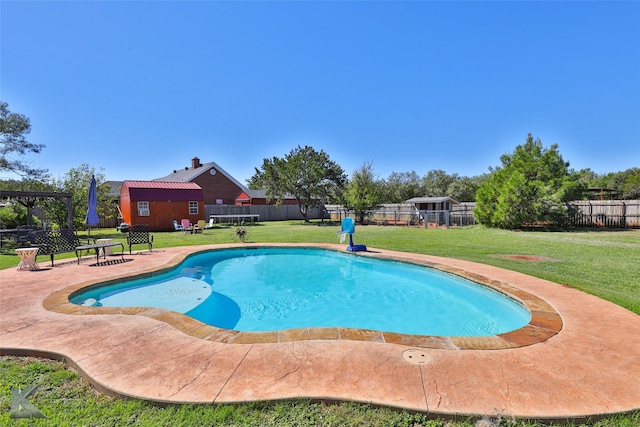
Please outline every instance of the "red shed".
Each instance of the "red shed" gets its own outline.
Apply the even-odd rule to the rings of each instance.
[[[148,224],[151,231],[165,231],[174,229],[173,220],[180,222],[182,218],[188,218],[192,223],[196,223],[199,219],[204,219],[204,197],[202,189],[198,184],[191,182],[142,181],[125,180],[120,190],[120,208],[124,221],[130,225],[141,224]]]

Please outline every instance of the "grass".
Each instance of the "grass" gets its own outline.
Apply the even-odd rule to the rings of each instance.
[[[93,390],[89,384],[61,362],[32,358],[4,356],[0,360],[0,425],[7,426],[136,426],[184,426],[357,426],[381,426],[468,427],[476,425],[477,420],[469,418],[455,420],[429,419],[425,414],[413,413],[348,402],[333,404],[304,400],[269,402],[255,402],[239,405],[182,405],[156,406],[151,403],[134,399],[112,399]],[[9,415],[11,388],[37,385],[39,389],[27,399],[47,418],[15,419]],[[561,425],[599,427],[637,427],[640,423],[640,411],[631,414],[611,416],[607,418],[576,423],[569,421]],[[562,424],[522,420],[504,417],[485,418],[487,426],[508,426],[531,427]]]
[[[239,405],[172,405],[161,407],[136,399],[113,399],[98,393],[83,379],[61,362],[32,358],[4,356],[0,360],[0,425],[5,426],[135,426],[146,427],[179,426],[183,427],[218,426],[353,426],[470,427],[476,425],[477,420],[469,418],[457,420],[429,419],[426,415],[351,403],[333,404],[303,400],[270,402],[256,402]],[[27,399],[47,418],[15,419],[9,415],[11,388],[37,385],[39,389]],[[579,423],[567,422],[568,426],[617,427],[637,427],[640,423],[640,411],[631,414],[614,416],[603,419]],[[505,426],[534,427],[546,425],[541,422],[520,420],[502,417],[485,418],[487,426]]]
[[[473,426],[477,420],[430,420],[424,415],[351,403],[329,404],[306,401],[260,402],[234,406],[222,405],[209,406],[177,405],[158,407],[146,402],[135,400],[113,399],[97,393],[63,363],[30,358],[2,357],[0,361],[0,425],[114,426],[217,425],[330,426],[359,425],[402,426]],[[428,229],[372,225],[357,227],[353,242],[366,244],[369,248],[381,248],[456,258],[489,264],[546,279],[596,295],[640,314],[640,230],[603,231],[599,230],[579,230],[562,232],[510,231],[487,229],[480,226],[447,229]],[[248,226],[246,241],[251,243],[280,242],[338,243],[336,223],[285,221]],[[235,226],[220,226],[197,235],[185,235],[178,232],[154,233],[154,248],[189,245],[226,243],[235,241]],[[48,419],[18,420],[9,417],[10,388],[39,384],[40,388],[28,400],[46,415]],[[640,411],[630,414],[610,417],[600,420],[568,425],[607,427],[640,425]],[[15,268],[20,261],[9,243],[0,252],[0,268]],[[543,424],[521,420],[493,418],[494,425],[511,426],[537,426]],[[125,243],[125,235],[109,230],[91,230],[92,237],[114,239]],[[548,261],[530,262],[505,258],[504,255],[534,255],[544,257]],[[75,257],[75,254],[64,254],[55,258]],[[40,262],[46,262],[48,258],[40,257]],[[133,249],[146,249],[141,245]]]

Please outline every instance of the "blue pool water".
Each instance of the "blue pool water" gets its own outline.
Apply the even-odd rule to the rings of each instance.
[[[244,248],[201,252],[189,257],[174,269],[156,276],[90,289],[72,297],[71,302],[78,304],[126,307],[136,306],[165,308],[188,315],[210,325],[242,331],[269,331],[308,327],[343,327],[369,329],[407,334],[453,336],[488,336],[515,330],[530,322],[530,313],[523,306],[500,294],[466,280],[428,268],[405,263],[370,258],[327,250],[307,248]]]

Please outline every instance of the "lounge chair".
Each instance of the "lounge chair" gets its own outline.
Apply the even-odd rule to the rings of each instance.
[[[174,230],[177,231],[183,231],[183,226],[178,223],[177,220],[173,220]]]

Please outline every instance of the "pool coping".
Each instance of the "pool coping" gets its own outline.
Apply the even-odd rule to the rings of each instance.
[[[300,248],[318,248],[358,256],[390,260],[423,266],[458,276],[495,291],[523,305],[532,314],[529,323],[523,327],[510,332],[489,336],[434,336],[406,334],[365,329],[340,327],[294,328],[285,330],[264,332],[245,332],[220,328],[203,323],[186,315],[165,309],[144,307],[106,307],[82,306],[69,302],[73,294],[85,289],[110,283],[116,283],[126,278],[131,279],[130,275],[105,280],[94,280],[69,286],[50,294],[43,302],[44,308],[57,313],[77,315],[123,315],[146,316],[166,323],[188,335],[200,339],[228,344],[269,344],[308,340],[348,340],[397,344],[423,348],[453,350],[495,350],[517,348],[541,343],[562,331],[562,318],[552,306],[540,297],[501,281],[444,264],[421,259],[414,254],[397,252],[392,254],[374,250],[363,252],[349,252],[334,245],[320,245],[301,244],[293,246]],[[149,275],[174,267],[194,253],[179,255],[165,264],[140,273],[137,277]],[[291,247],[291,244],[245,244],[240,247],[255,248]],[[239,248],[235,246],[221,245],[215,248],[202,249],[197,252],[216,251]]]
[[[537,343],[506,348],[431,348],[399,343],[340,339],[304,339],[271,343],[233,344],[198,338],[179,329],[161,319],[166,313],[148,311],[140,315],[72,315],[45,309],[43,302],[62,289],[153,271],[171,265],[197,250],[238,246],[242,244],[214,245],[203,239],[200,245],[135,251],[122,263],[111,262],[96,266],[85,256],[81,261],[62,259],[37,271],[0,270],[0,355],[47,357],[62,360],[91,382],[96,389],[111,396],[141,399],[162,404],[227,404],[272,400],[347,401],[425,413],[431,416],[457,417],[476,416],[504,416],[544,420],[582,420],[640,410],[640,386],[635,373],[640,371],[640,316],[617,305],[572,288],[518,272],[464,260],[370,248],[371,255],[435,264],[454,272],[460,270],[527,291],[545,301],[561,316],[562,328],[554,335]],[[309,246],[344,250],[342,245],[304,243],[275,246]]]

